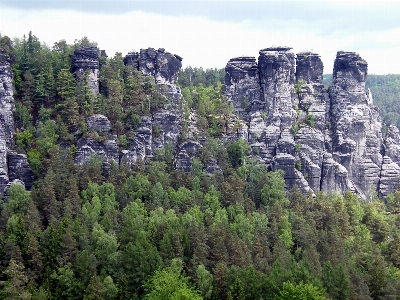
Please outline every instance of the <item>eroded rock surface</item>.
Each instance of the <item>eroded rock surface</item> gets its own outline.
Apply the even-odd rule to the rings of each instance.
[[[87,80],[87,83],[92,93],[96,96],[99,92],[99,84],[98,80],[99,74],[99,51],[97,47],[93,46],[87,46],[78,49],[74,51],[73,61],[73,65],[74,71],[76,76],[79,81]]]
[[[7,159],[9,150],[12,144],[12,138],[14,131],[14,127],[13,112],[15,108],[13,96],[14,89],[13,84],[13,76],[11,66],[8,59],[0,49],[0,193],[3,194],[9,182],[8,169],[8,163]]]
[[[326,91],[322,83],[323,65],[319,55],[311,52],[301,52],[294,56],[289,47],[272,47],[261,50],[257,63],[254,58],[241,57],[230,60],[226,67],[226,93],[228,100],[234,104],[234,109],[247,126],[243,131],[248,133],[247,140],[251,146],[253,155],[268,165],[274,170],[284,170],[286,183],[289,189],[296,186],[305,192],[310,190],[315,193],[319,191],[344,193],[347,189],[357,193],[363,198],[368,198],[377,190],[383,197],[397,188],[400,174],[400,137],[398,129],[394,126],[390,126],[385,141],[383,141],[379,111],[373,104],[371,92],[364,90],[368,64],[357,53],[338,51],[334,65],[332,86]]]
[[[99,155],[107,160],[112,160],[131,165],[135,164],[138,159],[143,160],[147,158],[151,158],[156,154],[157,150],[168,145],[174,149],[178,147],[179,138],[182,131],[181,124],[183,115],[182,112],[182,96],[180,88],[176,84],[178,73],[182,65],[180,57],[165,51],[164,49],[157,49],[150,48],[146,49],[141,49],[140,52],[129,52],[124,59],[125,65],[131,66],[132,70],[141,71],[144,76],[151,76],[156,84],[161,96],[165,98],[165,106],[156,111],[150,116],[142,116],[139,128],[135,130],[128,147],[119,151],[116,138],[110,135],[111,126],[109,121],[105,116],[99,115],[90,116],[87,120],[88,131],[102,132],[105,140],[100,142],[92,139],[83,139],[78,142],[78,150],[76,154],[75,162],[79,164],[86,163],[93,154]],[[193,157],[183,156],[177,156],[177,165],[186,166]]]

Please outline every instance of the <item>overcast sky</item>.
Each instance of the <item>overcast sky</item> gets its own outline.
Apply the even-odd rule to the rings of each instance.
[[[230,58],[244,55],[257,57],[260,49],[272,46],[292,46],[295,53],[310,50],[321,55],[325,68],[324,73],[331,73],[336,52],[342,50],[358,52],[369,64],[369,74],[400,74],[400,1],[320,1],[165,1],[99,0],[0,0],[0,34],[12,37],[21,37],[30,31],[49,46],[62,39],[70,43],[85,36],[94,41],[112,57],[117,51],[124,55],[131,50],[150,47],[157,48],[164,48],[183,57],[183,66],[210,68],[223,68]]]

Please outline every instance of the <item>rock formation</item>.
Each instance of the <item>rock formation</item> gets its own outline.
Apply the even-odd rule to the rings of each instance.
[[[232,59],[227,63],[225,83],[227,99],[234,104],[234,110],[246,124],[247,140],[252,148],[253,155],[268,165],[274,170],[281,169],[285,171],[285,178],[288,189],[298,186],[303,192],[310,190],[315,193],[321,190],[327,192],[336,191],[343,193],[347,190],[354,191],[364,198],[368,198],[375,190],[384,196],[396,189],[400,172],[400,136],[397,128],[393,126],[389,127],[387,137],[383,141],[379,111],[373,104],[370,92],[365,92],[365,82],[367,74],[367,64],[357,53],[338,51],[334,66],[332,86],[326,91],[322,83],[323,65],[319,55],[305,51],[294,56],[289,47],[274,47],[261,50],[257,63],[255,58],[241,57]]]
[[[119,164],[119,152],[117,140],[117,136],[111,134],[111,125],[109,120],[103,115],[98,114],[89,117],[86,121],[88,130],[87,136],[80,138],[77,143],[77,151],[75,157],[75,164],[81,165],[88,163],[92,159],[94,155],[102,159],[103,167],[107,167],[109,164],[114,163]]]
[[[93,46],[87,46],[75,50],[73,58],[73,67],[76,77],[80,81],[87,80],[87,83],[92,93],[96,96],[99,92],[99,84],[98,80],[99,74],[99,51],[97,47]]]
[[[303,192],[336,191],[343,193],[347,190],[353,191],[367,199],[375,191],[384,196],[397,189],[400,172],[400,137],[398,129],[393,126],[389,127],[387,136],[383,140],[379,112],[372,102],[372,95],[364,90],[367,73],[367,64],[357,53],[338,51],[334,66],[332,85],[327,91],[322,84],[323,65],[319,55],[311,52],[292,53],[290,47],[272,47],[260,50],[258,60],[253,57],[240,57],[229,60],[226,67],[225,85],[227,101],[233,104],[235,116],[231,117],[242,125],[225,137],[228,142],[241,137],[251,144],[252,155],[269,166],[271,170],[283,170],[288,190],[296,186]],[[87,119],[87,126],[92,135],[78,141],[75,162],[79,164],[86,163],[94,153],[102,157],[105,163],[115,162],[133,164],[139,159],[143,160],[154,156],[157,150],[168,145],[176,150],[175,166],[189,173],[193,158],[202,146],[192,133],[188,135],[189,140],[179,145],[179,137],[182,132],[182,95],[176,84],[178,71],[181,67],[181,58],[162,49],[149,48],[127,54],[123,62],[146,76],[151,76],[166,99],[166,105],[151,116],[142,117],[139,128],[135,132],[128,148],[119,151],[116,136],[111,135],[109,121],[104,116],[94,115]],[[74,65],[78,76],[88,70],[95,70],[98,65],[97,49],[85,48],[76,54]],[[212,160],[205,166],[207,174],[221,170],[216,160]],[[197,132],[193,122],[191,131]],[[190,119],[197,119],[194,114]]]
[[[130,141],[130,146],[119,153],[117,143],[117,137],[110,134],[111,125],[106,117],[101,115],[95,115],[88,118],[87,123],[88,131],[103,137],[95,138],[83,138],[78,141],[75,162],[78,164],[86,164],[94,153],[103,158],[104,163],[114,161],[121,163],[133,164],[139,159],[143,160],[147,157],[150,158],[154,156],[157,150],[164,147],[168,144],[174,149],[178,146],[178,142],[181,132],[182,110],[182,95],[180,89],[176,84],[178,73],[182,65],[180,57],[167,52],[163,49],[156,50],[152,48],[147,49],[141,49],[140,52],[129,52],[124,59],[125,65],[131,66],[133,70],[141,71],[143,75],[152,77],[166,103],[165,107],[162,108],[153,113],[151,117],[143,116],[140,123],[139,128],[134,131],[134,136]],[[186,162],[192,160],[186,156],[181,162],[178,157],[177,165],[183,169],[187,169]],[[81,65],[81,69],[85,70],[96,64],[91,61],[86,60],[90,66]]]
[[[25,184],[26,188],[30,189],[33,182],[33,175],[30,169],[25,155],[15,153],[10,150],[13,148],[14,123],[13,114],[15,107],[13,95],[14,94],[13,75],[10,63],[7,56],[0,50],[0,194],[5,195],[6,190],[10,183],[16,180],[22,180]]]

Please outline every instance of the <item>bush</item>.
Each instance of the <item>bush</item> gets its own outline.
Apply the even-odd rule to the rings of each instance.
[[[236,168],[242,165],[244,161],[245,157],[250,149],[250,148],[249,144],[242,139],[238,139],[238,140],[228,145],[227,150],[230,161],[233,167]]]
[[[312,127],[314,127],[315,123],[314,116],[313,114],[307,114],[306,120],[306,124]]]
[[[301,81],[296,82],[294,86],[295,90],[296,93],[299,94],[301,92],[302,88],[305,83],[305,81],[303,80],[299,80]]]
[[[298,123],[296,122],[292,124],[292,126],[291,131],[293,135],[296,135],[298,132],[300,128]]]
[[[298,171],[301,171],[301,166],[302,168],[301,161],[300,160],[296,162],[295,167]]]

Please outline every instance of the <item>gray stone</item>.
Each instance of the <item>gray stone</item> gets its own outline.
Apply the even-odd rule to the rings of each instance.
[[[15,152],[10,152],[8,155],[8,173],[10,182],[14,182],[15,180],[19,180],[23,182],[26,189],[29,190],[32,188],[34,180],[34,175],[31,169],[27,160],[27,156],[24,154],[19,154]]]
[[[112,138],[104,141],[97,141],[91,138],[81,138],[77,143],[77,149],[75,157],[74,162],[79,165],[87,164],[89,162],[93,155],[97,155],[99,157],[105,162],[109,162],[114,161],[115,163],[119,163],[119,152],[118,145],[116,140],[116,136],[112,136]]]
[[[139,70],[146,76],[153,76],[155,79],[157,84],[163,84],[167,83],[171,84],[175,84],[177,80],[179,71],[182,66],[182,58],[176,55],[170,53],[161,48],[157,50],[153,48],[149,48],[147,49],[141,49],[139,56]]]
[[[97,47],[93,46],[85,46],[74,51],[73,60],[73,68],[76,76],[79,81],[85,80],[85,75],[89,87],[92,93],[96,96],[99,92],[99,84],[98,80],[99,74],[99,51]]]
[[[230,59],[225,68],[226,73],[225,78],[225,82],[226,88],[225,92],[228,102],[232,103],[234,108],[234,112],[239,115],[243,119],[248,120],[252,106],[264,107],[261,102],[261,91],[259,82],[258,69],[256,59],[253,57],[239,57],[237,58]]]
[[[290,52],[291,47],[272,47],[261,50],[257,64],[254,58],[242,57],[231,59],[226,66],[226,91],[227,99],[234,104],[234,110],[244,123],[240,131],[248,133],[242,136],[251,146],[253,156],[276,170],[284,170],[287,188],[299,187],[303,192],[311,190],[315,193],[319,191],[344,193],[348,190],[355,192],[365,199],[377,190],[384,196],[393,191],[397,185],[400,162],[400,137],[398,129],[394,126],[390,126],[384,143],[381,131],[381,122],[378,109],[374,106],[371,92],[365,90],[365,81],[367,74],[367,64],[357,53],[339,51],[335,60],[332,85],[327,92],[322,83],[323,65],[319,55],[311,52],[302,52],[295,55]],[[227,138],[230,142],[240,135],[232,133]]]
[[[6,189],[9,182],[8,169],[8,161],[7,159],[9,150],[13,145],[14,124],[13,115],[15,108],[13,95],[14,91],[13,80],[13,75],[9,59],[1,50],[0,53],[0,194],[3,194]]]
[[[221,172],[222,174],[222,170],[218,163],[216,159],[211,159],[206,163],[205,167],[206,173],[207,176],[211,176],[215,173]]]
[[[192,161],[195,156],[202,147],[200,143],[196,141],[187,141],[182,144],[178,149],[176,157],[175,164],[176,168],[182,171],[186,172],[190,172],[192,169]]]
[[[104,117],[106,116],[99,114],[98,114],[88,117],[86,122],[89,131],[95,131],[100,134],[105,133],[109,133],[111,130],[111,124],[107,117]]]
[[[380,177],[379,191],[380,195],[385,197],[386,196],[390,193],[394,192],[399,188],[400,168],[397,163],[393,162],[390,157],[386,156],[384,156],[383,162],[381,170]]]

